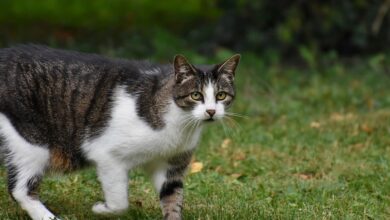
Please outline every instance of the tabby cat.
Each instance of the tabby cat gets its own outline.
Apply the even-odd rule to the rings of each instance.
[[[5,161],[8,173],[8,189],[13,199],[35,220],[56,219],[55,215],[40,202],[37,195],[37,188],[46,170],[68,171],[78,169],[89,163],[96,164],[98,177],[103,189],[105,201],[96,203],[92,208],[93,212],[101,214],[112,214],[124,212],[128,206],[128,171],[136,167],[141,167],[149,173],[159,194],[164,219],[181,219],[183,192],[183,176],[199,139],[203,124],[207,122],[222,119],[234,100],[235,95],[234,84],[235,71],[240,59],[240,55],[235,55],[219,65],[201,66],[193,66],[183,55],[176,55],[172,65],[160,65],[147,62],[105,58],[101,56],[61,50],[35,45],[22,45],[17,47],[0,49],[0,142],[5,155]]]

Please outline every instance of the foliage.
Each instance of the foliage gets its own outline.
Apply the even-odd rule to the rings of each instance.
[[[74,0],[42,0],[38,2],[33,0],[3,0],[0,18],[3,24],[24,27],[30,25],[57,26],[65,28],[95,29],[118,28],[150,26],[161,26],[170,27],[173,29],[181,28],[194,22],[195,19],[200,21],[209,19],[215,16],[215,12],[202,15],[202,10],[212,7],[212,1],[189,0],[184,4],[178,0],[173,0],[162,3],[157,3],[151,0],[135,0],[131,1],[121,0],[115,0],[111,1],[105,0],[84,1]]]
[[[67,0],[2,0],[0,10],[0,46],[24,42],[32,42],[64,47],[92,49],[96,45],[106,45],[110,48],[115,47],[119,48],[124,46],[131,50],[132,55],[146,57],[153,55],[155,51],[160,52],[159,46],[170,47],[172,42],[186,40],[179,46],[184,50],[194,50],[208,56],[212,56],[221,48],[239,51],[250,51],[257,54],[282,58],[294,59],[306,49],[315,53],[330,52],[345,55],[388,52],[390,48],[390,2],[385,0],[312,1],[292,0],[267,1],[263,0],[256,1],[244,0],[237,1],[229,0],[189,0],[184,3],[178,0],[165,1],[141,0],[99,0],[89,1]]]
[[[224,45],[230,48],[243,49],[253,49],[257,51],[268,50],[277,50],[289,55],[299,47],[305,46],[313,50],[326,51],[335,50],[343,54],[352,54],[365,51],[381,51],[390,49],[390,18],[389,14],[390,2],[378,0],[372,1],[361,0],[341,1],[303,1],[299,0],[261,1],[243,0],[239,1],[220,1],[232,3],[225,7],[226,12],[218,26],[219,30],[217,39]],[[374,25],[378,26],[376,31]]]

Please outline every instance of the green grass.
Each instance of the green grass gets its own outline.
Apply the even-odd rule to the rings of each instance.
[[[334,62],[315,66],[310,69],[290,67],[276,64],[264,65],[258,58],[244,55],[243,61],[237,74],[238,97],[232,110],[245,116],[225,121],[225,128],[220,124],[210,125],[205,131],[196,155],[196,161],[202,162],[204,167],[201,172],[190,174],[186,177],[184,215],[185,219],[390,219],[390,76],[384,66],[372,59],[360,59],[348,64]],[[124,215],[110,218],[96,216],[90,211],[94,202],[103,199],[94,169],[87,169],[73,174],[48,176],[41,187],[41,198],[53,212],[57,213],[64,219],[161,219],[161,215],[158,200],[150,182],[142,172],[136,171],[131,173],[130,190],[130,208]],[[28,219],[26,215],[9,197],[6,190],[4,169],[0,169],[0,219]]]

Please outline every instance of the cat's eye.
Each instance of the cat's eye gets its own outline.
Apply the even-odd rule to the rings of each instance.
[[[227,95],[226,92],[219,92],[219,94],[218,92],[216,96],[217,100],[224,100],[225,99]]]
[[[191,98],[194,100],[198,101],[202,99],[202,94],[199,92],[195,92],[191,93]]]

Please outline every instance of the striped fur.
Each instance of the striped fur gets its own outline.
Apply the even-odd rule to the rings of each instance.
[[[55,216],[39,201],[37,189],[46,170],[71,171],[92,163],[96,165],[99,179],[102,185],[105,201],[96,203],[93,207],[94,212],[102,214],[120,213],[127,209],[128,203],[128,171],[137,166],[143,167],[150,173],[159,194],[163,213],[166,219],[181,219],[184,173],[199,139],[203,122],[221,119],[234,99],[234,73],[240,57],[237,55],[218,65],[206,66],[193,66],[181,55],[176,56],[172,65],[160,65],[142,61],[133,61],[107,58],[96,55],[53,49],[41,46],[28,45],[0,50],[0,149],[3,153],[8,171],[8,186],[10,194],[34,220],[51,219]],[[222,101],[215,98],[222,92],[226,95]],[[193,95],[196,91],[201,99],[195,100]]]

